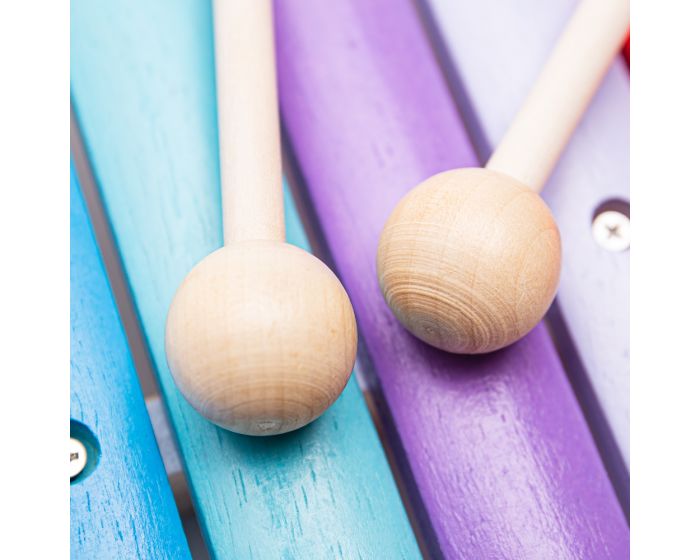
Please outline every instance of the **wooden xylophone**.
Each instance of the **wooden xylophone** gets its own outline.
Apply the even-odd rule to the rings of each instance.
[[[285,156],[285,214],[288,242],[315,252],[338,274],[353,303],[360,336],[360,357],[354,374],[338,401],[317,420],[300,430],[268,438],[251,438],[220,429],[200,416],[177,390],[165,357],[164,333],[168,308],[179,285],[196,263],[222,245],[222,230],[212,8],[208,2],[148,0],[97,1],[73,0],[71,8],[71,91],[73,108],[153,364],[208,554],[213,558],[625,558],[629,556],[628,496],[629,476],[629,252],[623,250],[629,214],[629,73],[624,58],[615,61],[542,194],[558,221],[563,247],[561,280],[556,301],[545,322],[520,341],[499,352],[477,356],[452,355],[427,346],[407,332],[388,309],[377,282],[375,255],[382,228],[398,200],[422,180],[442,170],[484,164],[510,123],[577,3],[573,0],[505,0],[452,2],[447,0],[278,0],[274,3],[277,70]],[[71,482],[71,545],[75,558],[187,558],[191,555],[81,193],[82,182],[71,163],[71,435],[85,446],[75,452],[88,460]],[[605,213],[621,222],[600,237],[596,220]]]

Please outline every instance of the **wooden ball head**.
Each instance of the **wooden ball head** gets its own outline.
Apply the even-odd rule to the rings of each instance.
[[[516,180],[495,171],[476,168],[447,171],[431,177],[406,195],[391,214],[380,239],[377,261],[379,282],[387,302],[400,322],[418,338],[440,349],[455,353],[477,354],[502,348],[523,336],[539,322],[553,300],[558,282],[561,256],[560,236],[552,214],[539,196]]]
[[[299,428],[314,420],[337,399],[347,382],[355,360],[357,337],[354,314],[345,290],[329,268],[315,257],[292,245],[271,241],[249,241],[228,245],[208,256],[193,269],[179,288],[169,311],[166,333],[166,350],[171,371],[178,387],[192,406],[212,422],[234,432],[251,435],[279,434]]]

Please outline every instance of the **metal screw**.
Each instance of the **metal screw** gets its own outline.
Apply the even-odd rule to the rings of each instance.
[[[600,246],[607,250],[615,252],[619,252],[627,250],[630,246],[630,218],[625,214],[616,210],[606,210],[597,215],[594,219],[592,225],[592,229],[593,237]]]
[[[70,478],[73,479],[83,471],[87,463],[87,451],[82,442],[74,438],[70,438]]]

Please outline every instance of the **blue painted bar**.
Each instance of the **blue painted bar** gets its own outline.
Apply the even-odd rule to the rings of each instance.
[[[211,5],[199,0],[127,0],[120,2],[74,0],[71,5],[71,87],[76,111],[126,271],[182,455],[199,521],[213,558],[420,558],[420,553],[362,395],[353,376],[341,397],[321,418],[300,431],[272,438],[252,438],[223,431],[200,417],[177,391],[167,366],[164,350],[164,325],[169,304],[180,282],[199,260],[222,245]],[[287,202],[288,241],[309,248],[289,198]]]
[[[189,550],[152,429],[132,360],[74,171],[71,165],[71,231],[70,235],[71,275],[71,420],[79,422],[95,437],[99,446],[99,459],[94,465],[97,453],[89,453],[88,468],[71,483],[71,557],[79,559],[117,558],[164,559],[190,558]]]

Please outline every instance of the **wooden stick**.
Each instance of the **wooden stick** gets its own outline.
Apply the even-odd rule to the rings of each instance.
[[[279,124],[275,64],[272,9],[270,0],[214,0],[217,93],[224,241],[227,246],[234,241],[263,240],[285,241]]]
[[[486,167],[506,174],[517,179],[537,192],[541,190],[611,63],[625,40],[629,23],[629,0],[583,0],[576,10],[529,95]]]
[[[349,379],[356,356],[357,332],[352,305],[341,283],[324,263],[309,253],[285,242],[278,111],[275,78],[273,27],[270,0],[215,0],[215,31],[224,235],[225,246],[199,262],[184,280],[172,301],[166,327],[166,355],[174,380],[187,400],[207,419],[234,432],[251,435],[275,435],[296,429],[319,417],[338,397]]]

